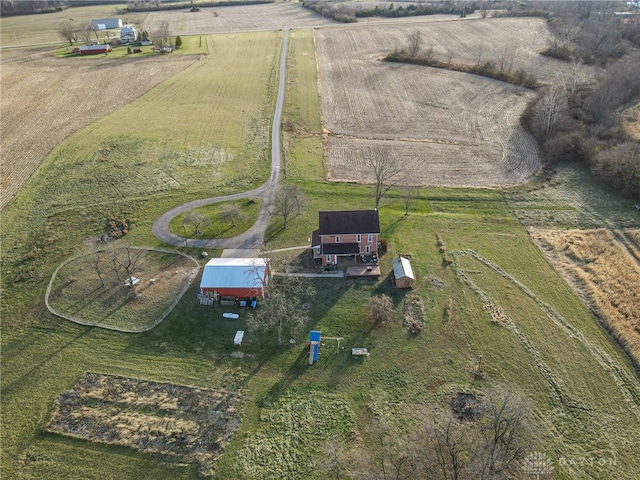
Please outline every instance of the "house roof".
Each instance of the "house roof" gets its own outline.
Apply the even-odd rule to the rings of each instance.
[[[122,20],[119,18],[105,18],[101,19],[91,19],[90,24],[91,28],[95,30],[100,30],[118,28],[122,27]]]
[[[355,211],[339,211],[319,212],[319,235],[357,234],[380,233],[379,215],[377,210],[357,210]]]
[[[263,288],[263,278],[266,284],[268,280],[267,270],[268,270],[269,259],[261,258],[213,258],[205,265],[202,276],[200,286],[207,288],[217,287],[222,288]]]
[[[405,278],[415,279],[410,262],[407,258],[403,257],[398,258],[393,260],[393,270],[395,279],[401,278]]]
[[[331,243],[322,244],[322,253],[327,255],[332,254],[357,254],[361,251],[358,243],[341,243],[337,244]]]
[[[316,247],[321,245],[321,241],[319,233],[319,230],[314,230],[312,233],[311,241],[311,245],[312,247]]]

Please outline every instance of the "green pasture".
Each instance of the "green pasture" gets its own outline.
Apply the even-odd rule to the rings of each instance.
[[[44,272],[39,265],[49,264],[52,253],[66,255],[76,250],[79,239],[102,234],[107,216],[129,217],[137,226],[129,236],[141,244],[156,246],[157,242],[150,233],[151,224],[163,212],[190,200],[249,190],[264,182],[269,174],[270,124],[275,96],[275,84],[282,34],[278,32],[216,37],[218,49],[178,75],[166,81],[124,108],[94,123],[56,147],[23,190],[3,213],[3,222],[17,227],[2,231],[7,280],[32,282]],[[29,229],[18,228],[25,211],[29,211]],[[38,204],[51,206],[45,211]]]
[[[182,46],[169,54],[173,55],[208,54],[210,42],[207,41],[207,35],[200,35],[198,36],[181,36],[182,42]],[[110,59],[116,59],[126,57],[134,58],[145,57],[156,55],[167,55],[167,53],[158,53],[154,52],[154,46],[119,45],[114,47],[107,55]],[[71,46],[68,43],[54,50],[54,55],[61,57],[70,57],[86,59],[99,57],[103,59],[104,55],[83,55],[73,52],[74,48],[84,45],[82,43],[78,43]],[[175,42],[175,36],[172,36],[171,43]],[[133,51],[137,49],[141,51],[137,53]],[[100,39],[101,42],[109,38]]]
[[[220,203],[210,205],[193,209],[194,212],[209,220],[210,224],[198,227],[201,233],[197,237],[204,238],[228,238],[242,233],[251,227],[255,223],[262,204],[260,198],[251,198],[236,201]],[[172,233],[184,237],[191,238],[195,236],[195,228],[193,224],[185,223],[185,217],[191,212],[187,212],[174,218],[170,223],[170,229]],[[230,219],[223,219],[219,217],[226,205],[235,205],[240,208],[241,218],[236,219],[234,227]]]
[[[124,1],[122,4],[97,5],[91,5],[68,8],[57,12],[32,15],[10,16],[0,18],[0,44],[4,47],[48,43],[65,43],[57,32],[60,25],[66,22],[70,22],[79,28],[89,26],[91,19],[118,17],[125,23],[139,25],[143,23],[147,16],[148,12],[122,13],[123,9],[127,7]]]
[[[242,421],[211,475],[220,479],[328,479],[326,444],[334,441],[343,449],[367,446],[370,417],[376,416],[404,435],[411,428],[416,408],[446,406],[455,393],[508,384],[531,399],[539,434],[534,447],[554,459],[574,459],[574,464],[555,464],[555,478],[635,478],[640,472],[636,453],[640,438],[640,387],[629,361],[530,240],[511,197],[493,189],[419,189],[405,215],[405,190],[393,190],[380,207],[382,234],[390,248],[381,258],[381,280],[309,279],[317,294],[292,302],[309,302],[309,327],[344,339],[339,350],[335,341],[325,340],[318,363],[309,367],[303,337],[283,348],[248,331],[241,351],[251,355],[232,359],[234,331],[245,328],[246,310],[233,308],[240,320],[224,320],[221,309],[197,305],[198,278],[172,312],[158,327],[142,334],[126,334],[73,324],[49,314],[43,304],[44,289],[57,265],[104,231],[107,214],[127,219],[136,225],[125,238],[137,245],[158,246],[150,227],[161,213],[186,201],[250,189],[266,179],[268,126],[273,102],[280,33],[235,34],[222,49],[219,36],[212,54],[114,114],[78,133],[56,148],[26,186],[3,211],[2,255],[2,476],[9,478],[157,479],[198,478],[197,465],[183,465],[164,457],[42,432],[55,400],[87,371],[243,392]],[[304,209],[284,230],[276,217],[267,233],[265,250],[306,245],[321,210],[374,208],[371,186],[327,183],[324,175],[312,32],[295,30],[290,39],[286,112],[287,180],[298,184],[308,200]],[[424,303],[425,329],[415,336],[402,326],[406,292],[391,288],[391,258],[401,253],[411,253],[416,280],[414,289]],[[392,297],[396,320],[376,327],[364,318],[369,297],[383,293]],[[367,347],[372,355],[364,360],[350,356],[350,347]],[[474,375],[474,365],[482,354],[485,376]],[[612,198],[610,208],[626,211],[626,201]],[[307,259],[308,251],[295,250],[289,255]],[[491,320],[493,312],[503,313],[502,324]],[[568,190],[578,196],[580,185],[568,184]],[[535,211],[535,200],[528,200],[527,209]],[[454,263],[442,264],[445,255]]]
[[[554,228],[637,228],[640,222],[634,199],[630,198],[621,199],[614,191],[591,176],[586,166],[578,164],[567,165],[563,164],[554,167],[553,172],[525,185],[513,188],[505,193],[505,197],[516,215],[524,225]]]

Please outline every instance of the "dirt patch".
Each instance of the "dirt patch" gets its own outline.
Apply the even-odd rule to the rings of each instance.
[[[50,422],[45,427],[46,431],[101,443],[125,446],[146,452],[162,454],[184,462],[198,462],[202,474],[208,475],[218,455],[239,424],[238,408],[242,397],[239,393],[153,382],[133,378],[87,373],[72,389],[60,395]]]
[[[2,98],[0,112],[1,122],[0,149],[3,153],[0,167],[2,174],[0,186],[0,209],[4,208],[26,182],[52,149],[69,135],[125,105],[137,98],[160,82],[178,73],[197,60],[197,56],[185,55],[114,59],[108,58],[57,58],[52,56],[50,49],[20,49],[4,51],[0,54],[2,69],[0,88]]]
[[[453,413],[458,420],[467,420],[472,421],[484,416],[485,408],[482,402],[474,393],[466,392],[460,392],[453,397],[450,404]]]
[[[408,294],[405,299],[404,314],[404,320],[403,325],[407,327],[411,333],[417,334],[422,331],[425,323],[424,304],[419,295],[415,291]]]
[[[129,332],[139,332],[149,330],[159,323],[170,312],[199,272],[199,265],[193,258],[171,252],[138,248],[115,248],[96,251],[70,260],[60,266],[53,276],[47,294],[46,302],[51,312],[76,323]],[[130,277],[123,265],[129,265],[129,272],[134,280],[134,287],[130,286]]]

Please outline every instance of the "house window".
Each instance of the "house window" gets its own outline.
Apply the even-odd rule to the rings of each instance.
[[[361,242],[361,234],[357,234],[356,237],[356,242],[359,243]]]
[[[366,245],[365,248],[365,253],[368,254],[370,253],[370,245]]]
[[[368,234],[368,241],[370,244],[373,240],[373,234]]]
[[[340,236],[336,236],[335,238],[335,242],[336,244],[340,243]]]
[[[326,263],[331,263],[331,255],[326,255]]]

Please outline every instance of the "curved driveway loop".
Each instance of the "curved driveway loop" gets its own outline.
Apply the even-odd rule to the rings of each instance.
[[[251,197],[261,197],[263,202],[256,222],[246,231],[236,236],[222,239],[188,239],[189,246],[204,248],[214,248],[248,250],[260,250],[270,218],[269,211],[273,203],[280,174],[280,150],[281,118],[284,100],[286,57],[288,47],[289,29],[284,29],[284,35],[280,61],[279,82],[276,106],[273,119],[272,130],[271,174],[269,180],[261,186],[246,192],[197,200],[176,207],[161,215],[152,226],[152,233],[160,240],[170,245],[179,246],[185,242],[184,238],[173,233],[169,229],[169,222],[178,215],[201,206]]]

